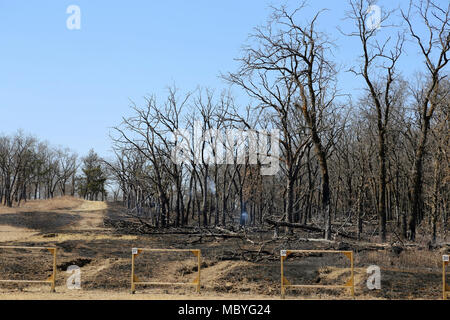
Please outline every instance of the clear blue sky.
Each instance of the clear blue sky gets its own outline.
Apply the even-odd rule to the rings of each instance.
[[[46,0],[36,1],[14,0],[0,0],[0,133],[11,134],[20,128],[54,145],[67,146],[84,156],[92,147],[102,155],[107,155],[111,145],[108,136],[109,128],[120,123],[122,116],[129,115],[130,99],[139,104],[143,102],[143,96],[154,93],[162,98],[168,84],[175,84],[183,90],[192,90],[198,85],[221,89],[228,86],[217,77],[221,72],[234,71],[240,50],[252,28],[266,21],[269,12],[268,5],[286,3],[295,7],[300,1],[231,0],[227,1],[197,0],[183,1],[168,0],[124,1],[88,0],[80,1]],[[335,27],[347,24],[341,20],[348,6],[346,1],[334,0],[310,0],[310,9],[305,11],[305,18],[310,18],[307,13],[320,8],[331,9],[321,18],[320,29],[337,38],[339,47],[336,51],[336,60],[343,63],[351,63],[356,57],[355,43],[339,35]],[[81,8],[81,30],[70,30],[66,28],[67,13],[66,8],[73,4]],[[350,74],[343,74],[339,85],[344,92],[359,88],[362,82]],[[404,57],[402,64],[412,71],[418,63],[413,54]],[[381,7],[391,1],[379,1]]]

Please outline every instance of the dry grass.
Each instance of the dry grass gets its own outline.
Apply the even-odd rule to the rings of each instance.
[[[369,252],[365,255],[364,260],[367,263],[377,265],[381,267],[395,267],[407,270],[413,270],[417,269],[424,270],[432,270],[439,271],[441,267],[441,253],[437,251],[428,251],[428,250],[413,248],[415,249],[409,249],[404,251],[398,255],[393,254],[387,250]]]
[[[0,214],[5,213],[19,212],[38,211],[68,210],[75,210],[85,202],[81,199],[77,198],[68,196],[63,197],[58,197],[53,199],[45,200],[33,200],[22,203],[19,207],[15,206],[11,208],[0,206]]]

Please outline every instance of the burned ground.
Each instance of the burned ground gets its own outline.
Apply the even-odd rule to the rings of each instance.
[[[132,231],[127,229],[141,224],[124,214],[124,210],[118,205],[67,198],[53,200],[52,205],[37,201],[28,203],[24,207],[0,211],[0,231],[7,230],[15,236],[0,238],[2,246],[54,246],[58,247],[56,293],[50,294],[48,285],[32,284],[0,284],[0,299],[25,299],[29,298],[56,299],[144,299],[175,299],[179,298],[200,299],[251,299],[278,299],[280,295],[280,268],[279,249],[342,249],[355,251],[355,293],[357,299],[439,299],[441,292],[441,254],[448,251],[448,247],[430,249],[424,246],[406,246],[399,252],[388,245],[380,246],[373,243],[364,244],[343,239],[334,241],[305,241],[317,235],[298,230],[292,235],[272,239],[274,233],[269,229],[264,233],[241,232],[210,228],[201,231],[194,227],[187,229],[169,229],[144,235],[142,229]],[[132,247],[153,248],[186,248],[202,250],[201,280],[202,285],[200,295],[196,294],[194,287],[138,286],[135,296],[130,294],[131,251]],[[291,255],[285,262],[285,275],[292,284],[344,284],[349,278],[349,260],[341,254],[330,254]],[[136,257],[136,274],[142,280],[172,282],[192,282],[198,272],[194,255],[188,252],[166,254],[145,252]],[[15,250],[3,249],[0,253],[0,279],[46,279],[51,273],[51,254],[45,251]],[[352,297],[346,289],[302,289],[288,290],[287,299],[348,299]],[[82,290],[67,290],[66,282],[70,274],[65,271],[71,264],[81,267]],[[367,290],[367,267],[374,264],[381,267],[381,290]]]

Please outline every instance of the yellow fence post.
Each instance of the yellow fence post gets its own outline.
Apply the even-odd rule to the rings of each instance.
[[[201,277],[201,252],[199,249],[197,258],[198,262],[198,277],[197,292],[200,293],[201,283],[200,281]]]
[[[443,300],[447,300],[447,298],[450,293],[450,288],[446,283],[446,267],[449,263],[449,255],[443,255],[442,261],[443,259],[442,270],[442,276],[443,288],[442,286],[443,294]]]
[[[135,292],[135,283],[136,279],[135,272],[135,257],[139,254],[140,250],[136,248],[132,248],[132,256],[131,273],[131,294],[134,294]]]
[[[134,294],[135,293],[134,276],[134,263],[135,259],[133,251],[132,253],[132,257],[131,274],[131,294]]]
[[[53,269],[51,279],[52,279],[51,288],[51,292],[55,292],[57,290],[55,290],[56,272],[56,253],[57,249],[55,248],[53,248],[49,250],[52,252],[53,256]]]
[[[281,270],[281,299],[284,299],[285,297],[284,289],[283,278],[284,270],[283,270],[284,268],[283,263],[284,257],[282,256],[280,256]]]
[[[354,255],[352,250],[351,255],[351,280],[352,284],[351,289],[351,294],[354,299],[355,296],[355,290],[354,273]]]
[[[284,261],[286,258],[288,254],[288,251],[286,250],[281,250],[280,253],[281,271],[281,299],[285,299],[286,287],[285,289],[284,267]]]

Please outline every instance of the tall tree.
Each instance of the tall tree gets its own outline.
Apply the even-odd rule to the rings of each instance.
[[[421,0],[416,3],[411,0],[408,12],[402,11],[402,16],[408,27],[409,33],[417,45],[426,65],[426,78],[430,80],[424,87],[419,106],[420,120],[420,135],[415,152],[415,158],[412,173],[412,188],[411,192],[412,208],[408,223],[410,240],[415,240],[416,234],[416,227],[418,218],[422,216],[423,170],[423,163],[430,125],[431,119],[442,98],[438,94],[440,85],[443,79],[447,76],[443,71],[449,60],[448,56],[450,49],[450,3],[446,7],[441,7],[431,0]],[[415,10],[415,17],[419,17],[420,25],[428,31],[425,35],[416,30],[418,22],[412,18],[412,14]],[[449,99],[445,95],[444,99]]]
[[[383,40],[377,38],[378,27],[383,28],[387,22],[392,12],[385,13],[380,17],[379,26],[370,25],[370,12],[369,8],[376,3],[372,0],[357,0],[350,1],[351,9],[346,16],[354,21],[357,31],[347,34],[350,36],[357,37],[360,41],[362,53],[361,58],[361,65],[357,68],[350,69],[354,74],[363,78],[367,87],[369,96],[376,111],[378,144],[379,174],[378,172],[379,186],[377,208],[379,220],[379,234],[381,243],[386,241],[386,199],[387,171],[386,167],[387,163],[387,131],[389,123],[391,109],[394,103],[392,93],[394,81],[396,81],[397,73],[396,66],[402,53],[404,36],[399,32],[395,40],[390,36]]]

